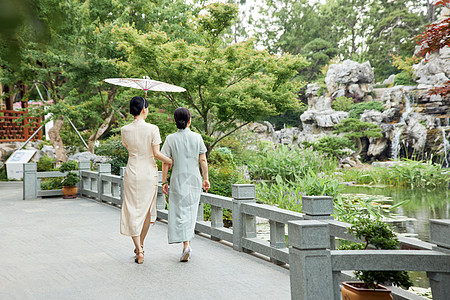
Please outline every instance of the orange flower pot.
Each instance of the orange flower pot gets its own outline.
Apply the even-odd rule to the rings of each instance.
[[[365,288],[363,282],[342,282],[342,287],[341,292],[343,300],[393,300],[393,297],[391,295],[391,291],[384,286],[378,285],[376,289]]]
[[[64,196],[75,196],[77,192],[77,186],[63,186],[62,188],[62,192]]]

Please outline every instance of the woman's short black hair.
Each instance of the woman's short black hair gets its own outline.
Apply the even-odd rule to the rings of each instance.
[[[141,112],[144,107],[147,108],[149,105],[147,101],[147,100],[142,97],[141,97],[136,96],[132,98],[130,102],[130,113],[134,116],[138,116]]]
[[[182,107],[180,107],[176,109],[174,113],[174,118],[178,129],[185,129],[191,117],[190,111],[186,108]]]

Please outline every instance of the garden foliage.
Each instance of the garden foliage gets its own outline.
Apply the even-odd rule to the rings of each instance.
[[[379,220],[370,218],[366,216],[362,216],[353,220],[353,225],[348,229],[349,233],[354,233],[356,237],[364,240],[364,243],[353,243],[355,244],[341,246],[339,250],[366,250],[369,246],[376,249],[395,250],[399,248],[400,243],[397,239],[396,236],[391,227],[385,223]],[[356,271],[355,275],[359,280],[363,281],[368,288],[375,288],[377,284],[383,284],[386,282],[401,286],[407,289],[413,285],[406,271]]]
[[[382,112],[384,111],[384,107],[382,102],[374,101],[369,101],[365,102],[362,102],[351,105],[349,117],[352,118],[360,118],[360,115],[366,110],[376,110]]]
[[[348,155],[350,151],[355,149],[354,142],[349,139],[345,137],[331,136],[326,136],[315,142],[311,143],[307,142],[306,141],[302,143],[305,147],[312,147],[312,149],[318,151],[322,153],[326,153],[334,156],[337,158],[341,158],[346,155]]]
[[[344,96],[343,96],[336,98],[332,103],[332,108],[337,111],[344,111],[349,112],[352,107],[352,106],[354,103],[352,99]]]

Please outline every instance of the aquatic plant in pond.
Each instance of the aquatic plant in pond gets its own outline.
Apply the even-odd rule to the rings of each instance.
[[[359,184],[383,184],[398,187],[403,187],[412,189],[417,188],[426,188],[430,189],[439,188],[446,188],[450,183],[450,172],[441,167],[441,165],[432,162],[432,159],[425,162],[403,159],[400,163],[394,164],[390,166],[386,165],[385,167],[372,167],[368,169],[351,169],[342,171],[342,179],[345,181],[355,181]]]
[[[259,145],[259,150],[255,156],[253,161],[249,163],[249,172],[253,180],[268,180],[274,182],[277,176],[280,176],[283,181],[289,181],[294,182],[299,178],[307,176],[311,172],[316,174],[321,173],[332,173],[336,168],[339,162],[335,158],[329,155],[320,153],[309,148],[303,149],[296,146],[292,146],[268,144],[260,144]]]
[[[394,210],[410,201],[408,200],[404,200],[395,204],[392,204],[393,200],[391,198],[380,195],[352,194],[341,194],[334,199],[334,205],[335,217],[340,221],[349,223],[363,215],[368,215],[375,218],[380,218],[385,217],[392,218]]]

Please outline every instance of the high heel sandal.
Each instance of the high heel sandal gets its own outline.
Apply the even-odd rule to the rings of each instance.
[[[142,243],[141,247],[143,255],[144,253],[143,247],[144,248]],[[134,248],[134,253],[137,254],[138,253],[136,248],[135,250]]]
[[[189,262],[187,261],[191,258],[192,254],[192,250],[190,246],[188,246],[183,252],[180,258],[180,262]]]
[[[142,264],[144,261],[144,255],[143,251],[139,251],[136,255],[135,262],[138,264]],[[141,254],[142,254],[142,257],[138,256]]]

